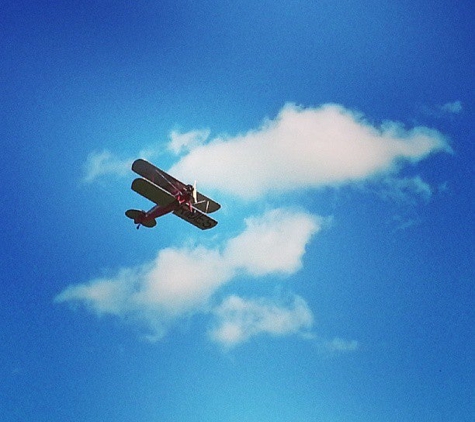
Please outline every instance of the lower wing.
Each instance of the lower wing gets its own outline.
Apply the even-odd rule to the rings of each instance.
[[[206,230],[212,228],[217,225],[217,221],[211,218],[206,214],[195,208],[190,211],[187,205],[183,205],[172,213],[176,215],[186,221],[203,230]]]

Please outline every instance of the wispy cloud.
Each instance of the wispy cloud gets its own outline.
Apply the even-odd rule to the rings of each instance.
[[[282,299],[275,300],[267,298],[251,299],[245,299],[233,294],[212,311],[215,317],[214,327],[208,332],[211,339],[228,349],[244,342],[257,335],[264,334],[275,336],[282,336],[292,334],[304,334],[312,328],[314,320],[313,315],[305,300],[299,296],[294,295],[286,300]]]
[[[463,105],[461,101],[454,101],[452,102],[448,102],[442,105],[430,106],[425,105],[421,107],[421,110],[425,115],[436,118],[445,118],[453,116],[462,113],[463,109]]]
[[[416,218],[408,216],[395,215],[393,218],[393,223],[395,223],[394,233],[395,232],[402,230],[406,230],[415,226],[419,225],[421,222],[420,218]]]
[[[261,127],[239,136],[215,138],[203,145],[193,148],[171,168],[170,172],[186,179],[198,179],[202,185],[231,193],[245,199],[257,199],[264,195],[275,194],[308,188],[315,188],[359,182],[379,176],[396,173],[406,163],[416,163],[432,153],[451,150],[446,139],[439,131],[423,127],[416,127],[408,130],[396,122],[386,122],[379,127],[370,124],[359,114],[337,105],[327,105],[317,108],[304,108],[289,104],[283,108],[275,119],[265,121]]]
[[[354,340],[348,340],[336,337],[331,340],[323,340],[322,343],[323,346],[328,352],[335,353],[352,352],[358,350],[359,346],[358,341]]]
[[[137,157],[137,156],[122,158],[116,154],[106,149],[99,151],[94,151],[89,154],[83,168],[83,176],[82,181],[86,183],[93,183],[108,177],[122,177],[129,176],[132,164]],[[154,148],[149,148],[138,151],[138,156],[143,158],[150,159],[159,154]]]
[[[377,188],[375,189],[380,196],[384,199],[399,203],[414,203],[418,200],[429,201],[433,194],[433,188],[419,176],[412,177],[403,177],[401,178],[387,177],[380,181]]]
[[[462,112],[463,108],[461,101],[453,101],[455,102],[450,102],[446,103],[441,106],[440,105],[440,110],[444,112],[454,114],[458,114]]]
[[[132,165],[133,159],[121,159],[107,149],[102,151],[97,151],[90,153],[84,166],[84,172],[83,181],[86,183],[90,183],[96,181],[96,180],[105,176],[124,176],[128,174]]]
[[[196,130],[188,132],[184,132],[174,131],[170,132],[170,140],[168,148],[175,154],[179,154],[183,152],[188,151],[198,146],[203,144],[208,138],[210,134],[210,129],[204,129],[202,130]]]
[[[286,209],[277,209],[246,221],[246,228],[240,234],[224,243],[220,249],[210,249],[200,246],[192,248],[167,248],[160,251],[155,260],[136,267],[119,270],[116,276],[95,279],[83,284],[70,285],[54,299],[58,303],[68,303],[73,306],[82,305],[98,315],[108,314],[117,316],[129,321],[134,321],[147,327],[150,333],[149,339],[160,339],[174,323],[181,318],[198,313],[206,313],[210,311],[211,299],[223,285],[228,283],[238,275],[264,276],[270,274],[292,274],[300,268],[306,245],[314,234],[321,230],[324,219],[312,215],[305,212]],[[268,238],[261,244],[255,245],[257,237],[268,232]],[[251,335],[255,335],[262,331],[273,332],[263,329],[261,324],[261,329],[254,328]],[[251,336],[243,334],[242,341],[246,340]],[[278,335],[282,335],[287,331],[282,328]],[[275,305],[275,312],[282,307]],[[286,245],[282,249],[275,245]],[[301,299],[297,309],[301,310]],[[265,305],[270,306],[270,299]],[[288,329],[288,333],[296,331]]]
[[[86,183],[91,183],[109,177],[124,177],[129,175],[133,161],[138,157],[149,159],[160,154],[157,148],[150,146],[149,148],[139,151],[136,156],[123,158],[107,149],[99,151],[94,151],[89,154],[83,167],[83,174],[82,181]],[[172,130],[169,135],[168,150],[174,154],[186,153],[191,149],[203,144],[209,136],[211,130],[205,129],[200,130],[195,130],[184,133],[176,130]]]
[[[339,337],[327,338],[315,335],[313,339],[311,339],[316,349],[322,356],[327,357],[333,357],[350,353],[353,353],[361,349],[361,344],[356,340],[350,340]]]

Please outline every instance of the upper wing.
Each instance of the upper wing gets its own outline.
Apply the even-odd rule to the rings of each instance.
[[[153,202],[159,205],[164,206],[168,205],[176,200],[173,195],[148,180],[140,178],[136,178],[132,183],[131,187],[134,191],[148,199]]]
[[[213,219],[206,214],[195,208],[191,212],[185,204],[173,212],[177,216],[190,223],[203,230],[212,228],[217,225],[217,221]]]
[[[152,182],[156,185],[171,193],[173,195],[185,188],[185,184],[147,161],[142,159],[137,159],[132,166],[132,170],[144,178]],[[211,213],[216,211],[220,208],[220,204],[207,197],[199,192],[197,192],[197,202],[194,207],[205,213]]]
[[[174,195],[179,191],[183,190],[186,185],[181,182],[162,170],[145,160],[141,159],[137,159],[132,166],[132,170],[144,178],[152,182],[156,185],[159,186]]]

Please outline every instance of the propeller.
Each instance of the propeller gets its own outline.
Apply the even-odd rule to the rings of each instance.
[[[197,189],[196,187],[197,183],[195,179],[193,186],[193,194],[192,192],[193,199],[193,203],[197,203]]]
[[[206,213],[208,213],[209,201],[205,199],[198,201],[198,198],[197,183],[195,179],[193,186],[192,196],[193,200],[193,205],[196,205],[206,203],[206,206],[204,210],[201,207],[200,209]]]
[[[198,201],[197,181],[195,180],[193,185],[191,186],[192,190],[192,200],[190,204],[190,212],[191,210],[192,205],[203,204],[201,203],[206,203],[206,208],[203,212],[208,212],[209,201],[205,199],[201,201]],[[172,189],[174,191],[170,192],[174,195],[175,195],[180,192],[183,189],[178,186],[171,180],[163,174],[157,171],[157,175],[161,177]]]

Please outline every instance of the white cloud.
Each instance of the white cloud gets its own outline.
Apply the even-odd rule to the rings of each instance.
[[[121,159],[109,151],[104,149],[103,151],[90,153],[85,164],[83,181],[87,183],[91,183],[99,178],[112,175],[117,176],[124,176],[128,174],[132,165],[133,159]]]
[[[92,279],[88,284],[70,285],[55,298],[56,303],[69,302],[75,303],[82,302],[92,311],[99,315],[105,314],[120,315],[127,311],[130,296],[133,294],[135,281],[140,277],[140,269],[133,269],[121,270],[113,279],[104,278]]]
[[[181,249],[169,248],[160,251],[155,261],[151,263],[140,284],[140,290],[134,295],[133,300],[136,306],[153,309],[158,309],[172,317],[183,315],[201,308],[207,304],[209,299],[221,285],[227,282],[232,278],[234,269],[227,264],[218,251],[207,249],[203,247],[197,247],[193,249],[185,248]]]
[[[243,271],[255,276],[261,276],[278,273],[291,274],[299,270],[306,245],[313,234],[320,230],[322,219],[301,211],[291,211],[287,209],[278,209],[267,212],[260,217],[247,220],[245,229],[242,233],[226,242],[221,249],[209,249],[200,246],[193,248],[169,248],[161,250],[153,261],[140,266],[120,270],[115,277],[94,279],[87,283],[69,286],[55,298],[55,302],[76,305],[81,304],[91,311],[99,315],[107,314],[138,322],[148,327],[152,339],[157,339],[163,336],[171,325],[179,319],[196,313],[209,311],[210,300],[221,287]],[[252,251],[252,256],[246,254],[241,251]],[[259,244],[262,235],[264,248]]]
[[[289,104],[284,106],[275,119],[266,120],[259,128],[237,136],[209,138],[210,130],[197,130],[184,133],[170,132],[169,152],[184,155],[169,171],[175,176],[184,180],[198,180],[200,186],[221,190],[241,199],[256,200],[266,196],[312,188],[333,187],[349,184],[372,186],[377,183],[379,193],[384,197],[399,201],[412,201],[415,196],[430,199],[433,190],[420,176],[402,177],[397,174],[404,165],[417,163],[433,153],[451,151],[446,138],[438,131],[424,127],[406,129],[398,122],[386,122],[378,127],[365,120],[362,115],[338,105],[327,105],[317,108],[304,108]],[[86,283],[69,286],[55,298],[55,302],[82,306],[98,315],[112,315],[147,328],[150,340],[158,340],[179,320],[198,313],[210,315],[215,323],[208,336],[214,341],[229,349],[260,334],[279,336],[291,334],[310,336],[313,316],[305,300],[295,295],[285,300],[277,298],[244,299],[234,295],[224,299],[220,305],[212,309],[220,289],[238,276],[263,277],[267,275],[292,275],[301,268],[306,247],[313,235],[322,229],[326,219],[289,208],[282,208],[245,220],[246,226],[241,233],[213,249],[202,247],[167,248],[159,251],[155,259],[143,265],[120,270],[115,276],[94,279]],[[84,181],[91,183],[103,176],[128,176],[133,159],[121,159],[108,150],[90,153],[85,166]],[[358,342],[336,339],[321,342],[327,351],[352,351],[358,348]],[[461,102],[446,103],[438,112],[457,113],[461,111]],[[145,158],[157,155],[157,149],[153,148],[138,154]]]
[[[168,150],[175,154],[185,154],[169,171],[173,175],[184,180],[197,180],[202,187],[217,189],[243,199],[258,199],[263,196],[302,190],[308,188],[331,187],[368,181],[380,181],[386,178],[397,179],[397,173],[405,164],[416,163],[432,153],[451,150],[446,138],[438,131],[424,127],[405,129],[400,123],[388,121],[378,127],[367,122],[362,115],[338,105],[329,104],[316,108],[303,108],[287,103],[274,120],[268,119],[258,128],[241,135],[208,139],[211,131],[207,129],[186,132],[170,131]],[[128,176],[134,158],[121,159],[109,151],[90,153],[84,168],[84,181],[89,183],[106,176]],[[460,100],[438,107],[438,113],[456,113],[462,111]],[[156,146],[139,152],[138,156],[149,159],[160,153]]]
[[[264,195],[325,186],[333,186],[366,180],[376,176],[394,173],[405,163],[415,163],[437,151],[451,151],[446,140],[438,131],[423,126],[407,130],[400,124],[388,121],[378,128],[365,121],[361,115],[337,105],[326,105],[319,108],[303,108],[287,104],[274,120],[268,120],[258,129],[239,136],[213,139],[206,144],[195,147],[170,169],[170,173],[188,180],[198,179],[201,185],[225,191],[246,199],[256,199]]]
[[[170,142],[168,147],[173,153],[178,154],[184,151],[187,151],[196,147],[203,144],[210,135],[210,130],[206,129],[202,130],[197,130],[183,133],[176,131],[172,131],[170,134]]]
[[[134,267],[120,270],[117,275],[107,278],[94,279],[84,284],[70,285],[55,298],[55,303],[68,303],[74,307],[81,305],[98,315],[113,315],[147,328],[150,334],[148,338],[152,340],[160,339],[176,319],[205,310],[209,299],[219,287],[231,279],[233,269],[228,267],[217,251],[199,247],[193,249],[185,248],[169,248],[161,250],[153,261]]]
[[[274,336],[281,336],[308,332],[313,327],[313,315],[304,299],[296,295],[286,302],[267,299],[246,299],[233,295],[224,300],[213,312],[216,319],[214,328],[210,330],[209,335],[212,340],[222,345],[226,348],[230,348],[247,341],[252,337],[265,333]]]
[[[99,151],[94,151],[89,154],[83,169],[83,182],[87,183],[91,183],[103,178],[112,176],[119,177],[124,177],[130,175],[131,167],[134,160],[138,157],[148,159],[152,158],[158,154],[157,148],[149,147],[138,152],[137,157],[122,158],[106,149]],[[169,135],[170,141],[167,148],[175,154],[179,154],[204,143],[210,134],[208,129],[191,131],[186,133],[181,133],[177,131],[171,131]]]
[[[121,177],[130,176],[131,168],[133,162],[137,157],[121,158],[107,149],[100,151],[95,151],[89,154],[83,169],[83,182],[87,183],[91,183],[103,178],[112,176],[117,177]],[[158,154],[156,148],[149,147],[138,152],[138,156],[145,159],[151,159]]]
[[[314,233],[320,230],[324,219],[314,217],[310,218],[308,214],[301,212],[294,212],[288,209],[276,209],[268,212],[259,218],[254,217],[246,220],[246,230],[236,237],[228,241],[224,256],[231,265],[236,268],[242,268],[252,275],[259,276],[270,273],[279,273],[288,274],[296,272],[302,265],[301,260],[305,251],[305,247]]]

